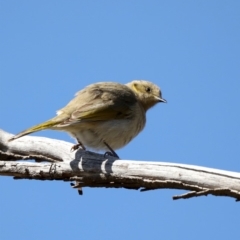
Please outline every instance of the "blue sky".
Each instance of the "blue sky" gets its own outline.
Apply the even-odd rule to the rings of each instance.
[[[157,161],[183,163],[240,172],[240,112],[239,108],[240,72],[240,1],[75,1],[26,1],[0,0],[0,72],[1,92],[0,97],[1,109],[0,128],[15,133],[50,118],[71,99],[78,90],[92,83],[100,81],[112,81],[126,83],[134,79],[147,79],[160,86],[167,104],[159,104],[147,113],[147,124],[143,132],[128,145],[117,152],[122,159]],[[240,239],[239,226],[240,205],[229,198],[211,196],[184,200],[172,201],[171,196],[184,192],[176,190],[163,190],[144,192],[117,189],[97,189],[85,188],[82,198],[65,182],[57,182],[21,180],[16,181],[9,177],[1,177],[0,239],[7,239],[144,239]],[[51,131],[45,131],[34,134],[74,142],[67,134]]]

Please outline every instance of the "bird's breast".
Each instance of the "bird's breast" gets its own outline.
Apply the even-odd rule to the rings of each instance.
[[[146,120],[145,111],[140,108],[138,108],[134,115],[130,118],[120,119],[115,119],[107,121],[86,122],[78,123],[75,127],[74,131],[70,134],[74,136],[85,146],[97,150],[105,150],[107,149],[103,141],[105,141],[109,146],[115,150],[121,148],[127,144],[136,136],[141,132],[145,125]]]

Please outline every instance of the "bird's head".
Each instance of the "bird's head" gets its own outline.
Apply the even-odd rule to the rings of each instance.
[[[160,88],[156,85],[148,81],[140,80],[135,80],[125,85],[127,85],[133,92],[134,92],[138,99],[141,103],[146,111],[150,108],[154,106],[155,104],[159,102],[164,102],[164,103],[168,102],[166,100],[162,98],[162,94]]]

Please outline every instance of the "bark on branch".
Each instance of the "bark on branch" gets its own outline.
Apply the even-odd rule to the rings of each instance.
[[[226,196],[235,198],[238,202],[240,199],[240,173],[220,170],[190,165],[161,162],[148,162],[124,160],[119,160],[110,156],[104,157],[103,155],[87,151],[79,150],[76,152],[70,152],[72,144],[62,141],[40,137],[32,137],[27,136],[9,143],[8,140],[12,135],[0,129],[0,175],[5,176],[11,176],[15,179],[57,180],[70,181],[75,181],[74,188],[87,187],[123,188],[130,189],[139,189],[143,191],[158,189],[181,189],[189,191],[185,194],[173,197],[173,199],[188,198],[211,194],[217,196]],[[37,162],[21,161],[17,160],[27,160],[32,158]]]

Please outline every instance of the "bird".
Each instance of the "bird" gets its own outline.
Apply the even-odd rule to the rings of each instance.
[[[75,97],[64,107],[57,111],[57,115],[51,119],[27,129],[10,138],[9,141],[12,141],[31,133],[47,129],[65,131],[75,138],[78,143],[73,146],[72,151],[81,148],[86,151],[86,147],[91,149],[108,151],[104,154],[108,154],[118,158],[118,156],[115,151],[125,146],[142,131],[146,123],[146,112],[155,105],[161,102],[166,104],[166,100],[162,96],[161,89],[152,82],[144,80],[134,80],[126,84],[122,84],[115,82],[100,82],[91,84],[76,93]]]

